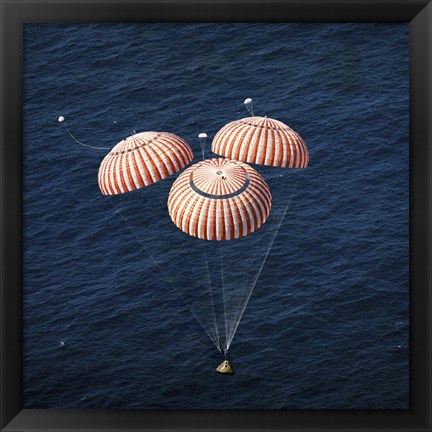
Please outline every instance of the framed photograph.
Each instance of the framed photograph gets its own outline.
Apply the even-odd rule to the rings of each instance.
[[[1,369],[0,431],[185,430],[216,431],[431,431],[431,130],[432,6],[429,1],[246,1],[90,1],[1,1]]]

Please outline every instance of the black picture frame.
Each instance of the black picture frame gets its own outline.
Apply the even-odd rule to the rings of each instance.
[[[8,431],[169,431],[324,431],[431,431],[431,346],[431,223],[432,193],[431,159],[432,137],[431,131],[432,111],[432,3],[424,0],[363,0],[329,1],[325,0],[269,1],[190,1],[112,1],[108,0],[78,1],[41,1],[0,0],[1,10],[1,243],[1,322],[0,431]],[[23,409],[22,312],[22,230],[23,150],[22,113],[23,23],[142,22],[195,22],[408,22],[410,34],[410,338],[410,409],[406,410],[176,410],[83,410]]]

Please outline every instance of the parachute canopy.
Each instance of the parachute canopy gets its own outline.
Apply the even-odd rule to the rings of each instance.
[[[176,226],[189,235],[206,240],[231,240],[245,236],[253,232],[263,225],[267,219],[270,211],[272,198],[268,185],[260,174],[248,165],[242,162],[219,158],[213,158],[196,163],[187,169],[177,178],[173,184],[168,197],[168,209],[170,217]]]
[[[264,117],[249,117],[234,121],[224,126],[215,136],[212,143],[212,152],[225,157],[232,159],[250,163],[270,166],[290,168],[304,168],[308,166],[309,158],[307,146],[299,134],[280,121]]]
[[[169,176],[181,170],[191,162],[193,155],[191,148],[183,139],[173,134],[165,132],[142,132],[131,136],[118,143],[105,157],[101,163],[98,174],[98,181],[101,192],[105,195],[115,195],[138,189],[156,182]]]

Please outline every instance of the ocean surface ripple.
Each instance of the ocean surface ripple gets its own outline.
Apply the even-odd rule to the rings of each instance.
[[[408,144],[408,24],[119,24],[57,25],[26,24],[24,62],[24,408],[329,409],[409,408]],[[191,144],[197,161],[201,154],[197,134],[205,131],[211,139],[224,124],[248,115],[242,103],[247,96],[253,98],[255,114],[279,119],[300,133],[308,145],[312,161],[299,180],[288,211],[266,261],[229,352],[237,373],[231,378],[213,373],[222,356],[170,286],[160,268],[145,250],[163,251],[163,260],[182,265],[181,250],[164,242],[164,236],[150,222],[137,239],[97,185],[97,170],[105,152],[74,144],[64,128],[69,128],[80,142],[109,148],[136,130],[173,131]],[[166,196],[154,194],[150,215],[154,220],[167,218]],[[62,125],[56,121],[61,114],[67,119]]]

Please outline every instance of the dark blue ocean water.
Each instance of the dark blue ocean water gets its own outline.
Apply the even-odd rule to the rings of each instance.
[[[397,24],[120,24],[112,25],[25,25],[24,67],[24,406],[33,408],[408,408],[409,362],[408,309],[408,26]],[[186,286],[181,300],[173,284],[175,268],[189,270],[205,289],[212,266],[207,270],[202,260],[190,258],[180,240],[174,243],[165,198],[174,177],[152,189],[134,192],[129,197],[138,210],[129,221],[131,213],[99,192],[96,170],[107,150],[95,150],[77,145],[65,131],[68,127],[80,142],[109,148],[136,130],[171,131],[188,141],[199,161],[198,133],[206,131],[210,138],[226,123],[248,115],[242,103],[247,96],[254,99],[255,114],[280,119],[302,135],[312,155],[308,170],[271,190],[275,199],[292,201],[269,252],[228,353],[237,375],[227,378],[213,372],[222,357],[188,308]],[[228,271],[233,276],[246,269],[241,248]],[[62,125],[56,121],[61,114],[67,119]]]

